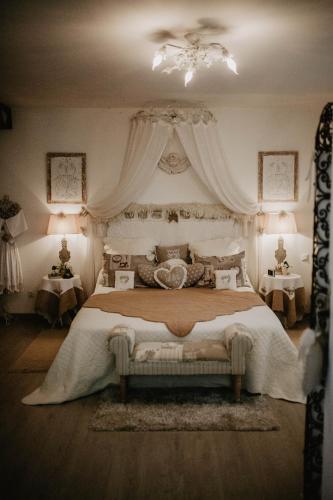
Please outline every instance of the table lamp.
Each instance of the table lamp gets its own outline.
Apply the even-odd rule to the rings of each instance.
[[[297,234],[297,227],[294,213],[282,211],[278,213],[269,213],[265,214],[263,232],[266,234],[275,234],[280,235],[278,239],[278,247],[275,253],[275,257],[277,262],[276,269],[277,274],[282,272],[282,264],[286,259],[287,253],[284,247],[284,240],[282,236],[284,234]]]
[[[63,265],[70,260],[70,253],[67,246],[67,241],[65,236],[69,234],[77,234],[81,233],[78,221],[78,214],[67,214],[61,213],[59,214],[51,214],[49,220],[47,232],[48,235],[54,235],[59,234],[63,235],[63,239],[61,241],[62,248],[59,252],[59,258],[62,264]]]

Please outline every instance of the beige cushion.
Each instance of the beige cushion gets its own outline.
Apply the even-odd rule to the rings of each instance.
[[[145,285],[152,288],[159,288],[159,286],[154,277],[154,271],[159,267],[154,265],[145,263],[146,264],[139,264],[138,267],[138,273],[140,278]]]
[[[187,272],[186,268],[182,265],[174,265],[169,268],[165,267],[158,267],[154,272],[154,278],[157,283],[163,288],[168,289],[179,289],[183,287],[187,277]]]
[[[187,268],[187,279],[184,285],[185,288],[193,286],[199,281],[202,276],[204,272],[204,266],[200,263],[194,263],[196,264],[191,264],[187,265],[186,270]]]
[[[136,344],[133,353],[133,359],[137,362],[172,362],[195,361],[230,361],[230,357],[223,343],[217,340],[202,340],[204,341],[184,342],[144,342]]]
[[[212,288],[215,287],[215,276],[214,272],[217,270],[228,270],[233,269],[237,270],[236,281],[238,287],[249,286],[247,279],[245,265],[245,251],[240,252],[240,253],[233,255],[221,257],[214,256],[208,257],[201,257],[196,254],[194,256],[194,262],[204,264],[204,273],[202,278],[196,285],[206,287]]]
[[[229,270],[217,270],[214,272],[215,276],[215,288],[218,289],[227,289],[234,290],[237,288],[237,284],[236,280],[237,270],[235,269],[231,269]]]
[[[156,253],[157,261],[160,263],[164,262],[170,259],[183,259],[187,264],[191,262],[189,254],[189,247],[187,243],[182,245],[166,246],[156,246]]]
[[[149,261],[145,255],[128,255],[122,254],[116,255],[103,253],[103,265],[104,279],[103,284],[104,286],[113,287],[115,286],[115,271],[134,271],[134,287],[141,287],[146,286],[140,277],[138,271],[138,264],[149,264]]]
[[[159,286],[156,282],[154,276],[154,272],[157,268],[164,267],[168,268],[170,265],[168,261],[155,266],[148,264],[138,264],[138,273],[141,279],[146,285],[150,287],[155,288]],[[186,265],[187,275],[186,281],[183,286],[186,288],[195,285],[202,276],[204,272],[204,266],[200,263],[196,263],[198,264]]]
[[[185,342],[184,347],[183,354],[184,360],[211,361],[217,360],[222,361],[226,361],[230,360],[229,355],[224,345],[221,341],[215,340],[201,340],[203,341],[189,342]]]
[[[115,288],[118,290],[124,290],[133,289],[134,287],[135,271],[123,270],[116,270],[114,271],[115,275]]]
[[[171,362],[182,361],[183,349],[183,344],[179,342],[142,342],[135,345],[133,355],[133,359],[137,362],[164,362],[166,361]]]

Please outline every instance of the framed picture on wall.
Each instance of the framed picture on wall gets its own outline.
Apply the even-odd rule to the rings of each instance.
[[[259,202],[289,202],[298,201],[298,151],[281,151],[270,152],[259,152],[258,163],[258,198]]]
[[[86,203],[87,199],[86,182],[86,153],[47,153],[47,203]]]

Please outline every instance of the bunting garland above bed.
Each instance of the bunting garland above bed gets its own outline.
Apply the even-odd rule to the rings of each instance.
[[[132,203],[112,220],[116,221],[121,220],[146,221],[160,221],[165,220],[169,222],[176,222],[190,220],[234,220],[237,224],[249,220],[249,216],[233,213],[221,204],[180,203],[175,204],[140,204]]]

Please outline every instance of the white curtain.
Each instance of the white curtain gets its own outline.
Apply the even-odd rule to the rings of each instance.
[[[220,201],[224,205],[233,212],[252,215],[258,212],[258,207],[257,203],[247,197],[247,196],[240,186],[235,184],[233,177],[224,159],[218,134],[216,122],[212,120],[207,123],[201,121],[197,123],[189,122],[178,124],[175,128],[187,156],[193,168],[203,183]]]
[[[172,127],[167,123],[163,121],[154,121],[142,119],[135,116],[132,120],[131,130],[124,165],[121,174],[119,183],[115,190],[105,199],[98,202],[89,204],[87,208],[90,214],[94,217],[105,219],[110,219],[118,214],[143,193],[147,185],[147,180],[151,177],[155,170],[165,148],[170,134],[172,133]]]
[[[102,254],[100,241],[96,234],[96,226],[93,222],[103,221],[107,222],[117,215],[131,203],[135,202],[144,191],[150,178],[154,172],[171,135],[175,130],[195,171],[208,190],[218,198],[221,203],[233,212],[246,215],[254,215],[259,209],[257,204],[248,198],[243,190],[235,183],[223,157],[215,119],[211,112],[205,109],[176,109],[165,108],[140,111],[132,118],[130,134],[125,160],[119,183],[116,188],[106,199],[88,204],[87,208],[92,218],[89,222],[87,231],[88,239],[87,259],[83,273],[83,277],[88,293],[92,292],[100,265],[96,263],[96,257]]]
[[[88,240],[87,255],[83,271],[81,273],[85,288],[89,295],[93,292],[99,270],[101,266],[102,244],[99,232],[99,226],[94,222],[111,220],[144,192],[148,180],[154,172],[166,146],[169,136],[172,132],[172,127],[166,121],[154,121],[135,116],[132,120],[129,140],[123,168],[121,174],[119,183],[114,191],[105,199],[88,204],[87,208],[92,218],[88,218],[87,229],[87,236]]]

